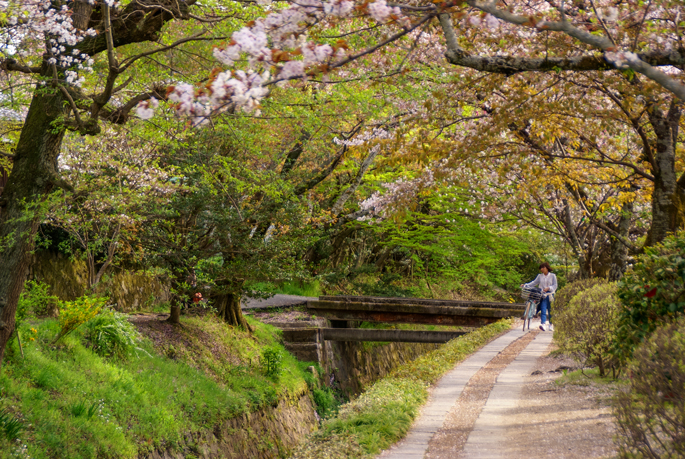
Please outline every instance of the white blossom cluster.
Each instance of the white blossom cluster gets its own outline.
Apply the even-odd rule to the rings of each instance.
[[[402,13],[398,7],[390,7],[387,5],[385,0],[378,0],[373,3],[370,3],[367,8],[370,15],[377,21],[383,23],[387,22],[388,18],[392,15],[398,18],[402,17]]]
[[[334,137],[333,142],[338,145],[353,146],[359,146],[374,140],[382,140],[391,138],[391,133],[385,129],[379,128],[374,128],[370,131],[366,131],[361,133],[350,139],[339,139],[338,137]]]
[[[136,113],[140,118],[145,120],[150,119],[154,116],[154,112],[157,107],[158,109],[159,101],[153,97],[148,100],[140,102],[136,108]]]
[[[229,71],[218,74],[211,83],[207,91],[200,92],[193,85],[182,83],[171,87],[168,97],[170,101],[174,103],[179,114],[193,118],[196,125],[203,124],[212,113],[221,111],[231,106],[239,107],[248,112],[256,111],[260,100],[267,96],[268,90],[263,83],[269,80],[270,74],[266,71],[260,74],[252,71]],[[152,98],[138,104],[136,108],[137,115],[143,119],[149,119],[154,115],[154,111],[158,106],[158,101]]]
[[[422,176],[415,179],[407,180],[402,178],[392,183],[386,183],[381,186],[387,189],[385,193],[376,192],[370,197],[360,203],[360,210],[368,211],[368,214],[358,219],[360,221],[368,221],[372,222],[385,216],[390,211],[402,203],[411,200],[423,190],[430,187],[435,184],[435,179],[434,174],[431,168],[426,168]]]
[[[97,33],[92,29],[82,31],[75,28],[72,21],[71,12],[66,4],[57,10],[48,0],[23,0],[18,3],[4,1],[2,6],[7,10],[9,28],[5,30],[9,35],[9,42],[16,44],[19,56],[26,57],[32,54],[42,54],[41,48],[45,43],[45,51],[48,64],[58,66],[66,70],[65,74],[66,82],[71,85],[80,86],[84,79],[77,71],[90,70],[93,60],[87,55],[74,48],[85,36],[93,36]]]
[[[273,68],[279,69],[274,76],[279,86],[291,79],[306,77],[308,69],[313,66],[330,65],[346,58],[344,48],[307,41],[307,29],[317,23],[324,21],[327,16],[338,18],[351,16],[355,4],[348,0],[298,0],[291,7],[272,13],[233,33],[230,42],[224,47],[214,49],[213,56],[226,67],[233,67],[242,59],[246,59],[249,71],[243,72],[226,72],[219,74],[211,85],[211,94],[207,95],[200,91],[191,90],[190,85],[177,85],[171,94],[180,114],[205,117],[225,105],[228,100],[239,108],[249,111],[254,111],[260,101],[269,92],[265,88],[259,89],[258,84],[273,83],[262,70]],[[379,22],[385,23],[392,19],[406,26],[409,21],[397,7],[389,7],[384,0],[377,0],[367,6],[369,15]],[[149,105],[141,105],[139,116],[149,116]],[[259,5],[271,5],[271,0],[258,0]]]
[[[613,64],[620,69],[628,68],[630,63],[634,63],[640,61],[640,58],[635,53],[626,51],[621,51],[617,52],[606,52],[604,55],[607,60],[608,61]]]

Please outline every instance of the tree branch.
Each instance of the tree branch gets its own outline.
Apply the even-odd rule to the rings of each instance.
[[[466,0],[468,4],[505,22],[516,25],[534,28],[543,31],[561,32],[605,53],[616,53],[620,51],[610,39],[601,35],[596,35],[574,26],[566,20],[558,21],[544,21],[536,23],[528,16],[517,15],[507,10],[497,8],[495,1]],[[654,81],[674,94],[680,99],[685,101],[685,85],[649,64],[649,60],[630,52],[623,52],[609,58],[613,61],[617,59],[624,65]],[[508,57],[503,59],[515,60],[501,63],[509,65],[502,68],[512,72],[511,64],[515,64],[513,68],[518,68],[522,71],[533,70],[546,70],[542,68],[536,69],[534,65],[543,66],[548,59],[520,59]],[[659,51],[659,56],[672,56],[677,60],[668,65],[681,66],[685,59],[679,52],[667,53]],[[616,66],[605,61],[602,68],[586,69],[584,70],[607,70]],[[458,56],[458,49],[448,50],[446,54],[451,63],[449,54]],[[561,70],[570,70],[558,65]],[[583,70],[578,67],[572,70]],[[508,73],[500,71],[495,73]],[[619,54],[623,55],[619,58]]]
[[[31,67],[20,64],[14,59],[4,59],[0,61],[0,69],[6,72],[14,71],[29,74],[37,74],[41,72],[41,67],[37,66]]]

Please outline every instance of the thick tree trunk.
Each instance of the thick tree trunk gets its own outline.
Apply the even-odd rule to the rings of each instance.
[[[665,237],[683,227],[685,223],[685,218],[683,205],[685,201],[685,188],[678,180],[675,168],[675,156],[678,133],[678,125],[682,114],[677,104],[672,103],[668,113],[663,113],[658,107],[654,107],[648,111],[649,119],[657,138],[653,164],[654,188],[652,195],[652,222],[647,237],[645,245],[652,246],[662,241]]]
[[[223,320],[230,325],[242,327],[249,331],[253,331],[242,314],[240,303],[240,295],[235,293],[222,293],[216,299],[216,303],[217,315]]]
[[[34,239],[40,220],[38,213],[27,210],[27,206],[41,201],[58,180],[57,162],[64,133],[57,121],[64,115],[64,101],[59,92],[52,94],[49,88],[39,87],[33,97],[15,153],[14,164],[0,202],[3,207],[0,217],[0,294],[0,366],[5,347],[14,329],[17,303],[28,273],[30,258],[34,243]]]

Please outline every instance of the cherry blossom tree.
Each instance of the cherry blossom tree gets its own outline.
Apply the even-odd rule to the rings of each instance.
[[[73,188],[58,173],[58,159],[65,132],[72,131],[82,134],[98,134],[101,122],[124,123],[141,101],[165,98],[166,87],[152,84],[133,95],[124,90],[134,82],[131,78],[122,81],[122,77],[145,59],[192,41],[213,39],[201,26],[179,38],[158,44],[166,25],[174,21],[196,20],[189,10],[196,2],[154,1],[133,1],[117,5],[111,0],[99,2],[81,0],[67,2],[23,1],[3,1],[0,19],[0,67],[3,79],[12,92],[3,92],[29,101],[20,135],[14,147],[11,172],[0,201],[0,257],[4,261],[0,271],[0,362],[7,341],[14,328],[14,317],[17,301],[26,277],[35,233],[40,222],[38,214],[31,215],[27,205],[43,199],[54,187]],[[32,86],[21,84],[16,85],[18,77]],[[87,74],[90,70],[94,71],[91,79]]]

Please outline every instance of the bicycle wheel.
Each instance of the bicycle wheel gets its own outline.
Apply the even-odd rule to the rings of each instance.
[[[523,327],[522,331],[525,331],[526,327],[526,322],[528,325],[528,329],[530,329],[530,311],[532,303],[529,301],[527,301],[525,310],[523,318]]]

